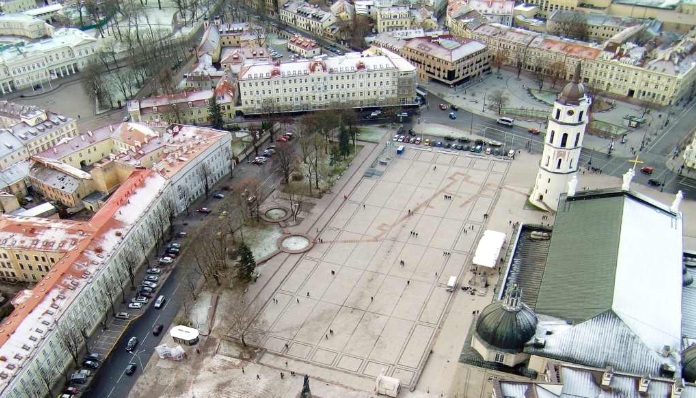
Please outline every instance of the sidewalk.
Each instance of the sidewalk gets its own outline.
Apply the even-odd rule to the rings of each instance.
[[[497,90],[503,90],[509,98],[508,107],[534,109],[551,111],[551,106],[536,99],[527,92],[527,88],[538,88],[538,84],[533,77],[526,73],[522,73],[518,80],[516,71],[512,70],[500,69],[500,75],[495,71],[481,80],[466,87],[449,88],[443,84],[434,81],[426,82],[420,81],[418,85],[435,95],[469,112],[491,118],[497,118],[496,114],[484,106],[484,97]],[[647,122],[637,129],[627,128],[628,132],[626,144],[615,143],[614,154],[623,157],[632,157],[631,148],[639,149],[643,139],[655,138],[657,126],[652,126],[654,114],[667,114],[667,109],[661,112],[654,111],[645,115]],[[642,108],[635,105],[617,101],[615,107],[609,111],[592,113],[592,119],[618,125],[624,126],[623,116],[628,115],[640,116],[643,112]],[[606,151],[610,144],[610,140],[586,134],[583,146],[598,151]],[[545,129],[545,123],[535,120],[516,119],[515,124],[525,128]],[[555,90],[560,91],[568,82],[557,82]],[[553,90],[550,83],[546,82],[543,89]]]

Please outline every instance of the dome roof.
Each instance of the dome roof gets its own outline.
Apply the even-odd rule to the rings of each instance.
[[[576,65],[575,73],[572,81],[566,85],[559,95],[558,101],[566,105],[578,105],[585,94],[585,90],[584,85],[580,83],[581,73],[581,64],[579,61]]]
[[[682,375],[685,380],[689,382],[696,382],[696,345],[692,345],[686,349],[682,353]]]
[[[502,349],[511,350],[522,350],[524,344],[534,336],[537,324],[537,318],[534,312],[525,304],[519,301],[519,297],[510,297],[516,293],[511,293],[504,302],[496,302],[489,305],[481,312],[476,324],[476,332],[481,339],[492,346]]]

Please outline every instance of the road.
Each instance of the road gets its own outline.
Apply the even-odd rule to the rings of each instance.
[[[187,269],[194,265],[188,252],[183,252],[173,265],[160,267],[165,271],[168,266],[172,268],[170,275],[161,286],[142,315],[130,323],[109,356],[105,360],[83,395],[87,398],[114,398],[127,397],[138,377],[143,371],[157,346],[170,328],[181,306],[183,300],[187,300],[189,295],[187,278],[191,276]],[[189,235],[180,241],[185,246],[197,241],[198,237],[194,235],[194,231],[201,230],[201,238],[208,235],[207,229],[202,227],[216,220],[217,209],[225,199],[220,200],[212,199],[212,193],[224,185],[228,185],[232,181],[251,177],[259,179],[263,184],[265,195],[270,194],[280,181],[280,177],[273,173],[273,158],[263,166],[242,163],[235,168],[232,178],[224,178],[211,192],[211,199],[202,199],[193,204],[190,208],[208,207],[213,209],[213,214],[205,215],[191,211],[189,215],[183,214],[175,221],[175,231],[186,230]],[[133,354],[125,350],[128,339],[132,336],[138,337],[139,343]],[[155,309],[152,305],[155,297],[161,294],[168,299],[163,309]],[[137,372],[132,376],[127,376],[124,372],[127,365],[132,362],[137,364]],[[152,330],[156,324],[164,324],[164,330],[160,336],[152,336]],[[144,266],[136,278],[137,282],[143,279]],[[134,314],[139,310],[123,310]],[[152,264],[157,256],[151,256]],[[133,297],[134,291],[126,299]]]
[[[696,198],[696,182],[681,177],[676,173],[669,170],[664,164],[677,144],[696,126],[696,101],[675,115],[669,115],[670,122],[659,137],[651,142],[640,154],[640,162],[637,166],[650,165],[655,167],[655,173],[648,175],[638,172],[633,181],[648,186],[648,179],[652,178],[664,183],[663,191],[674,193],[681,189],[687,198]],[[485,138],[503,142],[506,148],[523,149],[526,141],[530,141],[532,153],[541,153],[543,149],[543,135],[532,135],[524,128],[518,126],[507,128],[497,124],[495,115],[491,114],[489,118],[460,109],[456,111],[457,119],[453,120],[448,117],[451,110],[444,111],[437,107],[439,103],[448,103],[429,93],[427,100],[429,108],[422,108],[420,115],[406,125],[435,123],[462,129],[467,131],[471,130]],[[580,165],[585,166],[589,165],[601,169],[603,174],[621,177],[633,164],[630,158],[621,157],[583,147]],[[429,135],[425,133],[423,138],[443,138]],[[539,128],[543,131],[543,125]]]

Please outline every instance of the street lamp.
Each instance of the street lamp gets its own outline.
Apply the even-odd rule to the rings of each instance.
[[[486,98],[486,92],[484,92],[483,103],[482,108],[482,112],[484,112],[485,114]]]

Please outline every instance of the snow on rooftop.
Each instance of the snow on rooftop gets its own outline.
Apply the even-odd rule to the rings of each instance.
[[[134,223],[144,214],[154,198],[158,196],[164,189],[168,182],[166,179],[158,174],[153,174],[145,179],[143,186],[139,188],[132,194],[128,197],[127,201],[119,210],[114,218],[125,223],[130,224]]]
[[[660,210],[627,196],[624,202],[612,310],[650,347],[659,351],[666,345],[679,350],[681,333],[682,257],[682,219]],[[647,235],[651,236],[652,245],[638,245],[634,243],[644,241]]]

